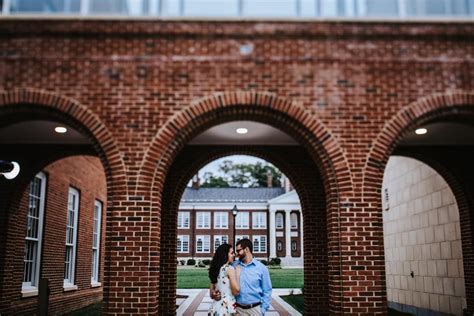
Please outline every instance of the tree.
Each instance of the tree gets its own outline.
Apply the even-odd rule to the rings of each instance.
[[[267,180],[268,174],[272,174],[272,187],[281,187],[281,172],[273,166],[267,163],[258,162],[255,164],[241,163],[243,164],[235,164],[229,160],[224,160],[219,167],[218,171],[224,175],[222,176],[214,176],[211,172],[207,172],[204,176],[204,181],[202,187],[267,187]]]
[[[206,188],[225,188],[230,187],[229,183],[223,177],[219,176],[215,176],[210,172],[205,172],[203,181],[204,180],[201,186],[201,187]]]

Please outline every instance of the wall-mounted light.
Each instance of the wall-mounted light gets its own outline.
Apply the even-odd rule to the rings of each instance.
[[[18,163],[14,161],[8,161],[0,160],[0,175],[3,175],[6,179],[11,180],[17,177],[20,171],[20,167]]]
[[[236,133],[241,134],[246,134],[248,133],[248,129],[246,128],[237,128],[236,131]]]
[[[415,130],[415,133],[418,135],[423,135],[427,133],[427,129],[425,128],[419,128]]]
[[[55,128],[55,132],[58,133],[62,134],[67,132],[67,128],[65,127],[59,126]]]

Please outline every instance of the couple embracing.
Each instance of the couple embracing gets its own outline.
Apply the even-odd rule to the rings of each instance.
[[[242,239],[237,242],[235,252],[232,246],[228,244],[223,244],[219,246],[212,260],[209,270],[209,276],[211,281],[210,288],[210,295],[213,300],[209,315],[213,316],[234,315],[264,315],[270,306],[272,287],[268,269],[260,262],[253,257],[252,242],[248,239]]]

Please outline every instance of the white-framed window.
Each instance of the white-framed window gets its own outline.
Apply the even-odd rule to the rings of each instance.
[[[24,253],[24,272],[22,286],[22,291],[32,291],[37,290],[39,277],[40,267],[41,253],[43,226],[46,189],[46,175],[41,172],[34,177],[29,186],[29,204],[27,218],[27,222]]]
[[[236,218],[236,228],[239,229],[248,229],[249,227],[249,212],[238,212]]]
[[[100,247],[101,225],[102,211],[103,207],[102,202],[96,200],[94,205],[93,224],[93,232],[92,255],[92,269],[91,284],[95,284],[99,282],[99,276],[100,254]]]
[[[197,235],[196,238],[196,252],[199,253],[209,253],[210,251],[210,236],[208,235]]]
[[[190,228],[190,212],[188,211],[179,211],[178,214],[178,228],[185,229]]]
[[[267,237],[263,235],[255,235],[252,237],[253,245],[253,252],[256,253],[265,253],[267,248]]]
[[[77,227],[79,208],[79,200],[80,196],[78,191],[70,186],[69,190],[68,203],[67,213],[66,242],[65,265],[64,274],[64,287],[73,287],[75,279],[75,269],[77,237]]]
[[[252,228],[257,229],[266,229],[267,224],[266,223],[267,221],[267,217],[265,212],[253,212],[252,215]]]
[[[228,236],[226,235],[215,235],[214,238],[214,252],[216,251],[218,247],[222,244],[228,243]]]
[[[297,251],[297,243],[294,239],[291,243],[291,250],[293,251]]]
[[[284,218],[282,213],[277,213],[276,216],[276,228],[284,228]]]
[[[249,239],[249,236],[247,235],[236,235],[236,243],[241,240],[244,239]]]
[[[279,240],[277,243],[277,251],[282,251],[283,247],[283,245],[282,241]]]
[[[209,212],[197,212],[197,228],[200,229],[208,229],[211,227],[210,224],[211,213]]]
[[[177,252],[180,253],[188,253],[189,251],[189,235],[178,235],[177,240]]]
[[[294,213],[291,213],[290,217],[291,223],[291,228],[298,228],[298,214],[296,212],[292,212]]]
[[[217,229],[228,228],[228,213],[226,212],[215,212],[214,215],[214,228]]]

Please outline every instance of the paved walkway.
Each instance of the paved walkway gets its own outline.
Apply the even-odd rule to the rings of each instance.
[[[178,305],[177,316],[206,316],[211,304],[212,300],[209,295],[209,289],[180,289],[176,291],[178,296],[177,303]],[[301,294],[300,289],[273,289],[271,306],[269,310],[264,316],[290,316],[288,315],[300,316],[301,314],[279,297],[285,295],[289,295],[292,290],[294,294]],[[178,298],[181,296],[185,296],[188,298]]]

